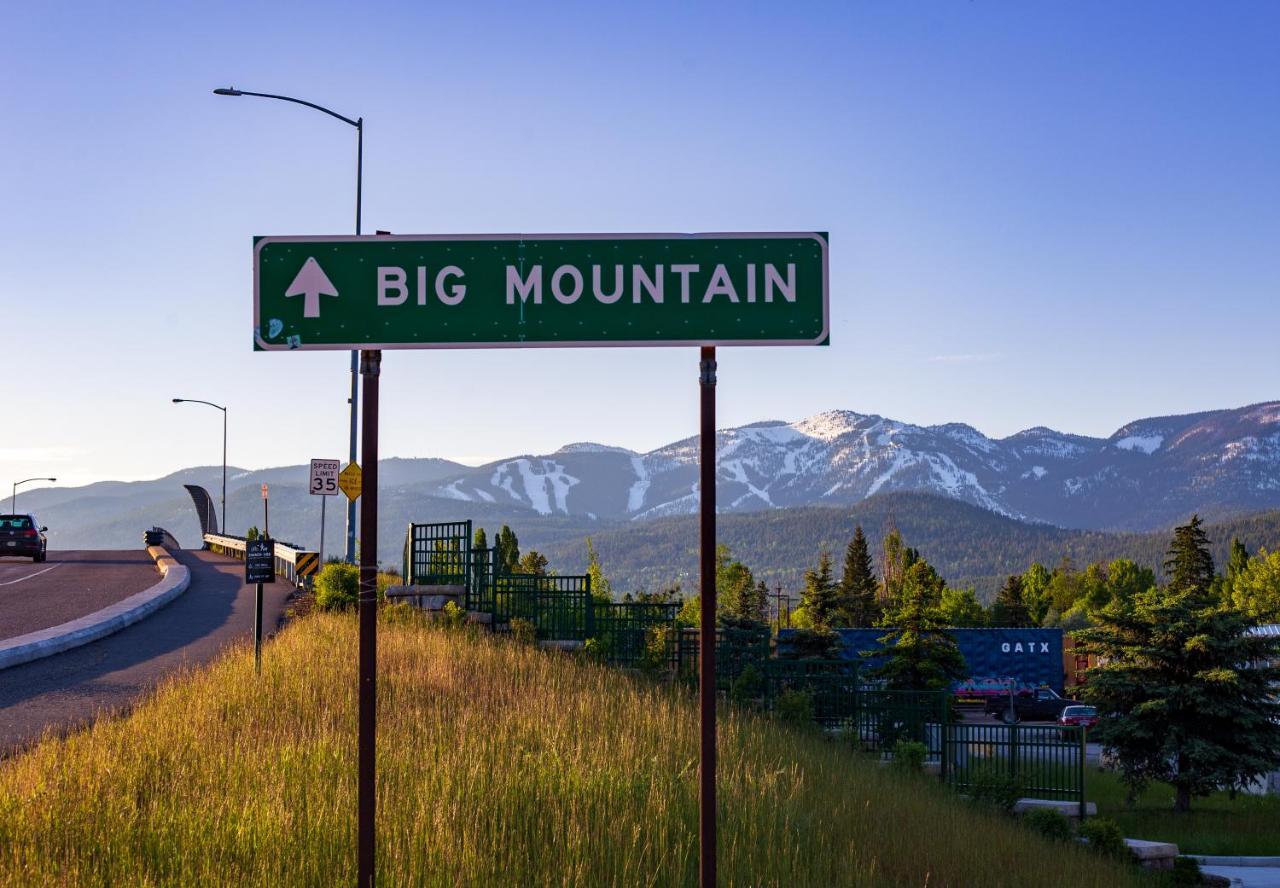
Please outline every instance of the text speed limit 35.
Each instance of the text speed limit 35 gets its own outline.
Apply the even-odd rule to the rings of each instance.
[[[310,463],[310,477],[309,490],[312,495],[333,496],[339,494],[338,478],[341,466],[340,460],[318,459],[312,459]]]

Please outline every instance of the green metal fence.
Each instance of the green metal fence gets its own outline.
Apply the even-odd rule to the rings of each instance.
[[[936,762],[942,759],[944,726],[950,717],[950,700],[946,691],[891,690],[870,688],[862,688],[854,692],[851,703],[853,715],[842,724],[862,749],[881,753],[890,752],[898,741],[922,742],[926,749],[926,760]]]
[[[716,686],[718,692],[728,692],[747,666],[753,665],[762,670],[770,657],[770,632],[767,626],[751,627],[718,626],[716,630]],[[676,671],[678,676],[687,681],[696,682],[700,673],[700,629],[693,627],[680,627],[675,651]]]
[[[472,521],[467,521],[421,524],[411,523],[408,528],[404,548],[402,576],[406,585],[467,585],[470,574],[470,558],[472,535]]]
[[[584,641],[592,635],[592,607],[589,576],[494,575],[492,584],[493,594],[492,622],[495,627],[507,625],[514,619],[523,619],[533,624],[539,640]]]
[[[1084,779],[1086,752],[1085,728],[1079,726],[1061,727],[1057,726],[972,724],[960,722],[945,724],[943,732],[942,778],[961,792],[970,792],[985,782],[1011,780],[1018,786],[1021,795],[1033,798],[1073,801],[1079,803],[1079,817],[1085,817]]]
[[[789,691],[807,694],[812,702],[815,721],[826,727],[834,727],[844,723],[855,714],[859,687],[856,666],[851,661],[839,659],[820,660],[767,659],[762,662],[764,683],[763,698],[768,709],[773,709],[779,697]]]
[[[592,601],[594,637],[600,641],[605,658],[620,665],[633,666],[650,661],[656,666],[661,661],[663,665],[670,659],[669,648],[676,644],[675,621],[680,605],[676,603],[616,602],[603,603]],[[662,650],[651,650],[650,645],[661,643]]]

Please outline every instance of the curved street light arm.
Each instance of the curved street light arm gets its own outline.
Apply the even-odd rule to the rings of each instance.
[[[195,403],[204,404],[226,412],[227,408],[221,405],[216,404],[212,402],[196,399],[174,398],[172,403]]]
[[[322,112],[359,129],[362,125],[362,121],[352,119],[317,104],[292,97],[254,92],[231,88],[224,91],[214,90],[219,95],[262,97],[294,103],[306,106]]]

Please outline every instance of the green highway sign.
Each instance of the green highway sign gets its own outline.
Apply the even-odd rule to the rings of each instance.
[[[806,233],[300,236],[255,238],[254,248],[254,348],[260,350],[726,345],[822,345],[829,337],[827,233]]]

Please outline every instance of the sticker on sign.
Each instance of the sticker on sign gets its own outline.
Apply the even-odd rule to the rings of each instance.
[[[825,232],[699,234],[401,235],[256,238],[254,250],[254,345],[257,350],[725,345],[824,345],[829,335],[828,237]]]
[[[340,460],[318,459],[312,459],[310,463],[310,475],[309,490],[312,495],[333,496],[339,494],[339,486],[338,479],[341,466]]]

